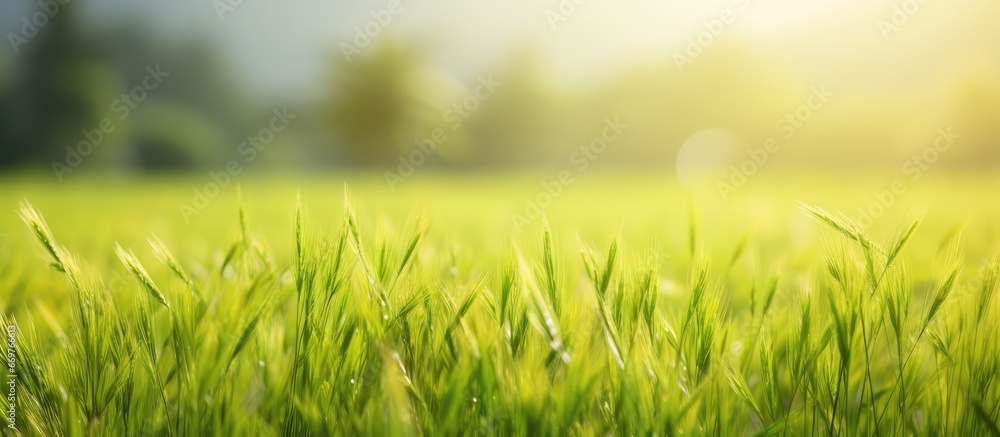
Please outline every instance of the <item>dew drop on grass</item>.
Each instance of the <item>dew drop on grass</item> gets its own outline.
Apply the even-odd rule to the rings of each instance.
[[[733,342],[730,349],[734,354],[739,355],[741,354],[744,348],[744,343],[740,340],[735,340],[737,341]]]
[[[224,269],[223,274],[224,279],[230,282],[233,282],[237,280],[237,273],[235,269],[230,265]]]

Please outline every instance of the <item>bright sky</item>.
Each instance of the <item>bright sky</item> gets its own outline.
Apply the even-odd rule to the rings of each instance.
[[[581,4],[553,29],[550,25],[550,14],[573,0],[400,0],[403,9],[386,28],[395,34],[432,45],[439,55],[435,61],[458,77],[468,77],[485,72],[512,50],[536,46],[558,76],[567,80],[583,80],[606,75],[621,65],[670,62],[671,53],[684,47],[685,41],[705,29],[704,21],[717,19],[730,8],[736,20],[725,28],[723,37],[737,38],[755,50],[785,62],[806,77],[867,91],[928,85],[948,74],[950,69],[978,62],[996,66],[1000,57],[1000,28],[993,23],[1000,17],[1000,3],[988,0],[924,0],[887,41],[879,31],[879,20],[890,20],[895,7],[915,0],[577,0]],[[244,0],[220,20],[211,1],[136,2],[125,0],[75,0],[88,23],[94,26],[127,23],[149,30],[163,40],[208,37],[220,47],[247,84],[269,95],[309,95],[322,80],[323,68],[339,51],[337,44],[354,36],[354,27],[369,23],[372,11],[386,8],[389,1]],[[19,28],[26,6],[5,1],[0,7],[0,27],[5,33]],[[8,44],[0,59],[11,56]]]

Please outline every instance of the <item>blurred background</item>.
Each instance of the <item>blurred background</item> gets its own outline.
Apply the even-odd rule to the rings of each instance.
[[[736,164],[773,137],[782,149],[768,158],[768,168],[898,171],[908,159],[931,145],[944,127],[962,136],[934,165],[960,171],[996,169],[1000,156],[1000,3],[990,0],[814,0],[615,0],[405,0],[352,2],[308,0],[177,0],[169,2],[110,0],[8,0],[0,4],[0,29],[5,37],[0,53],[0,167],[5,172],[51,172],[54,178],[82,173],[214,170],[234,159],[253,171],[394,170],[429,138],[440,137],[420,165],[435,170],[516,170],[571,167],[573,152],[600,135],[610,117],[628,127],[593,163],[595,167],[676,171],[691,167]],[[288,123],[278,132],[262,133],[282,110]],[[811,108],[817,88],[830,95]],[[247,136],[258,140],[251,158]]]

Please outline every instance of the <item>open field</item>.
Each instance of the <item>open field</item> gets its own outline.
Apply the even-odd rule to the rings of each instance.
[[[10,0],[0,2],[0,28],[9,48],[0,48],[0,332],[4,332],[0,434],[23,436],[711,436],[1000,437],[1000,202],[1000,1],[851,0],[481,1]]]
[[[17,432],[26,435],[451,435],[455,434],[858,435],[1000,435],[1000,387],[994,377],[1000,368],[1000,309],[995,302],[1000,228],[1000,179],[984,176],[906,179],[905,193],[886,197],[894,180],[870,176],[791,175],[754,179],[725,202],[714,192],[688,194],[670,177],[648,174],[589,174],[554,194],[545,218],[535,216],[531,206],[552,176],[417,176],[390,192],[381,176],[356,173],[340,178],[263,178],[232,183],[186,219],[183,208],[207,178],[79,179],[65,186],[27,175],[0,180],[0,302],[4,326],[14,326],[14,385],[0,403],[6,412],[13,398]]]

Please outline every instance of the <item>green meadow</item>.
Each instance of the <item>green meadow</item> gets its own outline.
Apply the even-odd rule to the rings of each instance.
[[[885,197],[894,180],[875,175],[785,175],[754,178],[724,201],[714,189],[691,193],[666,174],[584,174],[552,196],[543,215],[531,209],[553,175],[417,175],[390,190],[379,174],[254,178],[224,186],[193,215],[181,209],[208,180],[203,176],[82,178],[63,185],[42,176],[22,175],[0,179],[0,302],[13,382],[5,381],[0,405],[20,435],[253,435],[1000,435],[1000,336],[1000,309],[994,299],[1000,267],[998,179],[982,175],[904,179],[905,193]]]

